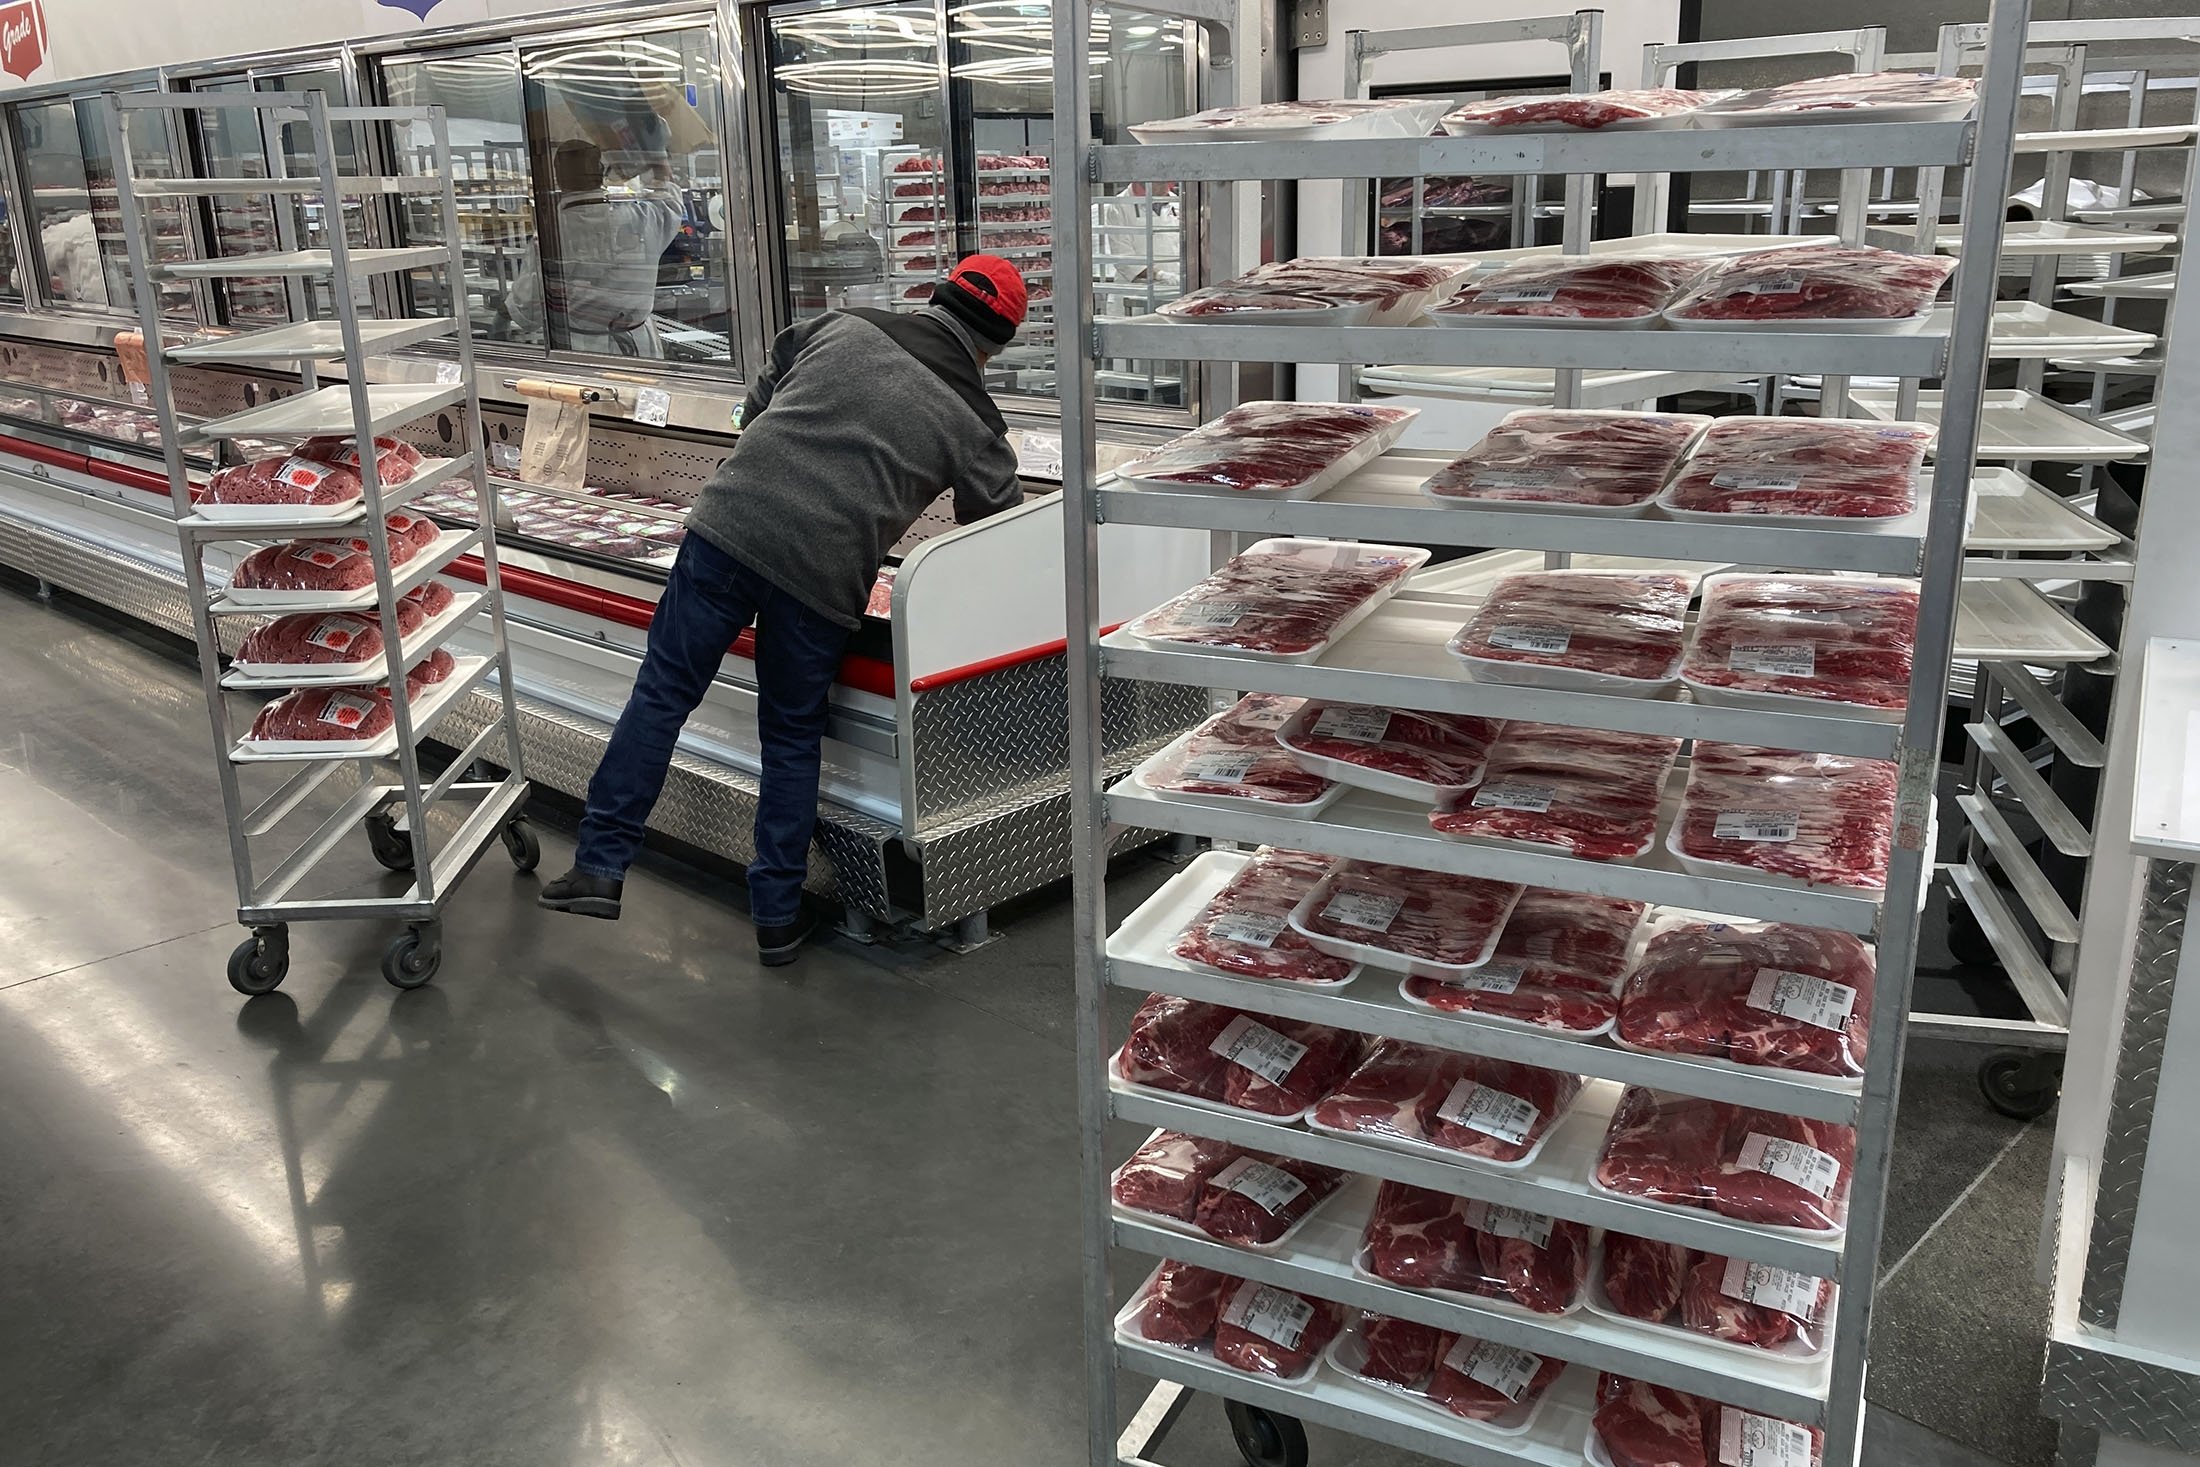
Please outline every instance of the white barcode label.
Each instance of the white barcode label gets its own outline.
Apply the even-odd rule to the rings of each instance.
[[[1476,1082],[1463,1080],[1455,1085],[1437,1111],[1437,1118],[1495,1138],[1512,1145],[1524,1145],[1542,1115],[1539,1108],[1523,1098]]]
[[[306,636],[307,643],[334,652],[342,652],[349,649],[360,636],[363,629],[359,621],[344,617],[327,617],[316,623]]]
[[[1487,471],[1474,475],[1470,482],[1475,487],[1497,489],[1547,488],[1573,481],[1574,475],[1556,468],[1519,468]]]
[[[1730,286],[1723,293],[1730,295],[1750,295],[1793,294],[1801,292],[1804,288],[1806,278],[1803,273],[1795,271],[1783,271]]]
[[[1381,708],[1349,705],[1325,708],[1315,719],[1310,731],[1314,736],[1366,743],[1379,742],[1388,733],[1393,711]]]
[[[1777,1311],[1808,1323],[1815,1321],[1820,1291],[1820,1280],[1796,1271],[1739,1259],[1729,1259],[1722,1278],[1721,1291],[1725,1296]]]
[[[1725,470],[1714,474],[1711,480],[1712,487],[1732,490],[1791,491],[1799,489],[1804,481],[1804,474],[1798,470]]]
[[[1499,782],[1483,785],[1476,793],[1472,801],[1473,806],[1538,813],[1548,812],[1555,798],[1554,787],[1520,782]]]
[[[1250,609],[1247,603],[1239,601],[1218,601],[1186,604],[1176,609],[1173,618],[1188,627],[1219,629],[1235,626]]]
[[[1835,1157],[1806,1143],[1751,1132],[1746,1137],[1738,1156],[1738,1169],[1758,1172],[1787,1181],[1822,1199],[1830,1196],[1839,1181],[1840,1165]]]
[[[1503,995],[1515,992],[1522,981],[1525,965],[1516,959],[1489,962],[1474,970],[1446,981],[1446,986],[1470,992],[1493,993]]]
[[[1295,1294],[1266,1285],[1248,1281],[1240,1286],[1223,1311],[1223,1322],[1258,1336],[1286,1349],[1295,1349],[1316,1314],[1315,1306]]]
[[[1522,1240],[1539,1249],[1548,1248],[1554,1221],[1546,1216],[1482,1201],[1470,1201],[1465,1212],[1465,1221],[1470,1229],[1496,1237]]]
[[[1213,1181],[1216,1186],[1245,1196],[1264,1211],[1276,1214],[1307,1191],[1305,1184],[1288,1172],[1270,1164],[1248,1157],[1240,1157],[1214,1176]]]
[[[1403,907],[1403,898],[1367,892],[1341,891],[1333,894],[1319,915],[1323,920],[1375,932],[1386,932]]]
[[[1260,1076],[1272,1084],[1281,1084],[1307,1051],[1307,1047],[1247,1017],[1241,1016],[1230,1022],[1210,1045],[1211,1052]]]
[[[490,447],[490,457],[492,466],[497,469],[507,471],[517,470],[521,461],[521,452],[518,445],[503,443],[492,443]]]
[[[1722,1407],[1718,1450],[1721,1467],[1814,1467],[1813,1440],[1810,1430],[1797,1424],[1747,1412],[1733,1407]]]
[[[1284,916],[1252,913],[1227,913],[1208,922],[1207,931],[1209,939],[1265,949],[1270,948],[1286,927],[1288,922]]]
[[[1570,645],[1571,631],[1564,627],[1530,624],[1506,624],[1493,627],[1486,638],[1490,646],[1503,649],[1551,654],[1565,652]]]
[[[133,403],[139,405],[149,405],[150,401],[149,384],[141,382],[132,381],[127,384],[130,398]]]
[[[455,361],[442,361],[437,363],[435,371],[435,381],[441,385],[454,385],[462,380],[461,365]]]
[[[1444,1366],[1488,1388],[1510,1401],[1519,1401],[1544,1365],[1542,1357],[1493,1342],[1460,1336],[1443,1357]]]
[[[1814,676],[1815,643],[1790,643],[1786,644],[1732,644],[1727,658],[1729,670],[1767,676],[1806,678]]]
[[[671,403],[670,394],[658,388],[644,387],[637,389],[633,417],[634,422],[649,426],[664,426],[668,423]]]
[[[1555,284],[1490,288],[1478,292],[1476,299],[1482,302],[1502,303],[1551,302],[1560,292],[1561,287]]]
[[[1235,721],[1240,727],[1274,730],[1288,723],[1298,710],[1296,704],[1291,701],[1268,699],[1235,714]]]
[[[348,730],[358,729],[375,709],[375,703],[370,699],[349,693],[336,693],[330,697],[317,721]]]
[[[1812,975],[1768,968],[1758,970],[1746,999],[1751,1007],[1824,1029],[1838,1031],[1845,1028],[1855,1006],[1859,991],[1853,987]]]
[[[1183,768],[1183,779],[1212,783],[1241,784],[1262,757],[1257,751],[1228,751],[1195,755],[1185,760]]]
[[[1716,839],[1750,842],[1791,842],[1797,838],[1799,831],[1799,813],[1792,811],[1721,811],[1715,818],[1713,834]]]

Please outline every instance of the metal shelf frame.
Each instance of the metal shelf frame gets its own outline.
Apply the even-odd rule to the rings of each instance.
[[[1854,1460],[1920,900],[1931,871],[1931,803],[1961,587],[1963,536],[1982,396],[2027,21],[2023,0],[1995,0],[1981,101],[1974,121],[1324,143],[1096,147],[1079,93],[1091,59],[1085,3],[1058,10],[1053,57],[1062,153],[1091,161],[1053,176],[1056,219],[1087,219],[1097,184],[1168,179],[1207,182],[1473,174],[1564,174],[1575,184],[1598,174],[1964,165],[1967,187],[1995,206],[1971,211],[1959,267],[1950,329],[1930,336],[1526,329],[1188,327],[1140,321],[1096,321],[1085,352],[1064,353],[1058,374],[1062,402],[1077,1018],[1091,1467],[1140,1462],[1183,1405],[1183,1385],[1466,1462],[1545,1462],[1552,1454],[1532,1436],[1512,1445],[1449,1449],[1343,1392],[1284,1393],[1199,1362],[1163,1363],[1113,1337],[1112,1246],[1184,1256],[1333,1296],[1432,1318],[1444,1310],[1425,1297],[1340,1276],[1333,1262],[1251,1257],[1114,1219],[1108,1201],[1107,1127],[1116,1117],[1179,1128],[1356,1171],[1577,1218],[1843,1279],[1824,1393],[1770,1390],[1743,1368],[1690,1372],[1690,1387],[1721,1400],[1823,1422],[1829,1463]],[[1138,354],[1240,362],[1495,364],[1557,368],[1658,368],[1770,376],[1822,373],[1836,393],[1848,374],[1940,379],[1945,396],[1925,527],[1897,564],[1922,574],[1922,604],[1910,700],[1899,727],[1835,718],[1797,722],[1792,748],[1828,735],[1868,737],[1899,763],[1900,785],[1885,894],[1698,877],[1663,862],[1599,863],[1435,836],[1418,810],[1349,793],[1316,820],[1263,819],[1105,786],[1099,711],[1100,674],[1408,703],[1472,699],[1480,710],[1624,725],[1639,718],[1709,736],[1733,710],[1587,699],[1563,713],[1551,693],[1385,675],[1369,667],[1304,667],[1138,649],[1099,632],[1099,525],[1117,517],[1208,529],[1218,559],[1264,522],[1365,539],[1434,521],[1408,505],[1344,501],[1260,508],[1103,486],[1096,471],[1096,372],[1101,358]],[[1836,1095],[1704,1066],[1686,1088],[1748,1086],[1760,1105],[1819,1115],[1836,1105],[1854,1114],[1857,1144],[1846,1233],[1812,1238],[1642,1205],[1563,1180],[1476,1169],[1110,1085],[1107,990],[1177,991],[1372,1032],[1430,1033],[1423,1017],[1383,998],[1380,978],[1363,978],[1346,994],[1243,992],[1231,981],[1111,950],[1104,873],[1110,834],[1128,824],[1236,841],[1261,840],[1586,891],[1618,891],[1720,911],[1759,913],[1874,934],[1880,947],[1868,1071],[1859,1092]],[[1094,320],[1086,237],[1063,235],[1061,320]],[[1678,1361],[1622,1360],[1597,1339],[1569,1342],[1542,1331],[1535,1348],[1559,1357],[1674,1379]],[[1211,61],[1240,52],[1217,0],[1155,0],[1161,11],[1197,20]],[[1166,1379],[1122,1438],[1117,1437],[1117,1365]],[[1563,1061],[1527,1036],[1455,1026],[1452,1046]],[[1567,554],[1578,519],[1553,515],[1545,526],[1506,525],[1516,544]],[[1822,558],[1836,547],[1800,534],[1755,545],[1758,564]],[[1583,1057],[1587,1072],[1654,1083],[1633,1061]]]

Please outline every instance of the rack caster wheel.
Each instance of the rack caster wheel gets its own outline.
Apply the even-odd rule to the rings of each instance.
[[[406,990],[422,987],[433,979],[440,965],[440,930],[438,925],[425,925],[402,932],[386,949],[381,965],[383,976],[393,986]]]
[[[363,822],[371,852],[378,864],[393,872],[410,872],[414,867],[413,850],[408,836],[396,828],[395,818],[384,813],[366,816]]]
[[[1235,1441],[1248,1467],[1306,1467],[1309,1459],[1307,1439],[1303,1427],[1298,1420],[1235,1401],[1225,1401],[1225,1412]]]
[[[1958,963],[1970,967],[2000,968],[2002,960],[1962,897],[1950,894],[1946,938],[1950,953]]]
[[[273,992],[285,979],[288,966],[287,929],[282,927],[260,928],[232,953],[227,963],[227,978],[232,987],[241,994],[256,996]]]
[[[523,819],[515,819],[503,828],[501,838],[517,871],[524,874],[536,870],[540,859],[539,841],[531,827]]]
[[[2055,1056],[2012,1051],[1990,1054],[1979,1066],[1978,1081],[1982,1095],[1991,1109],[2004,1116],[2023,1121],[2039,1119],[2060,1099],[2061,1065]]]

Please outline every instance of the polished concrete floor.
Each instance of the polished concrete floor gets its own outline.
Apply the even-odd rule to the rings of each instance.
[[[539,913],[534,887],[492,852],[454,899],[439,981],[400,995],[375,972],[383,934],[360,924],[297,929],[284,990],[244,1003],[223,982],[234,898],[196,677],[175,646],[64,600],[47,606],[0,581],[0,1462],[56,1467],[295,1467],[299,1464],[740,1467],[1066,1467],[1082,1458],[1066,901],[1048,892],[998,914],[999,941],[972,955],[832,940],[789,969],[759,970],[739,901],[719,881],[654,857],[628,884],[628,918],[615,925]],[[2044,1175],[2045,1133],[1990,1116],[1970,1089],[1970,1054],[1917,1046],[1904,1123],[1867,1461],[2044,1465],[2052,1438],[2035,1413],[2040,1301],[2026,1282]],[[1161,1456],[1179,1467],[1235,1467],[1218,1407],[1198,1402]],[[1317,1432],[1316,1467],[1394,1467],[1399,1454]],[[1117,875],[1115,901],[1135,902],[1167,869],[1135,861]],[[544,868],[562,869],[570,837],[550,824]],[[338,881],[373,885],[364,855]]]

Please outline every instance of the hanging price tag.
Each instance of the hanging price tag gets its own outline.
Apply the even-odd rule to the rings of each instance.
[[[1799,831],[1799,813],[1792,811],[1724,811],[1716,815],[1713,834],[1716,839],[1752,842],[1791,842],[1797,838]]]
[[[1785,1180],[1822,1199],[1830,1197],[1839,1181],[1840,1165],[1835,1157],[1806,1143],[1751,1132],[1747,1136],[1737,1157],[1739,1169],[1758,1172]]]
[[[1437,1111],[1437,1118],[1495,1138],[1513,1145],[1524,1145],[1541,1115],[1539,1108],[1521,1097],[1474,1082],[1462,1080],[1455,1085]]]
[[[668,422],[671,403],[670,394],[658,388],[644,387],[637,389],[633,414],[633,421],[648,426],[664,426]]]
[[[1241,1016],[1230,1022],[1209,1046],[1211,1052],[1260,1076],[1272,1084],[1281,1084],[1307,1051],[1307,1047],[1247,1017]]]
[[[1784,970],[1762,969],[1756,974],[1746,1000],[1751,1007],[1827,1030],[1838,1031],[1844,1029],[1854,1009],[1858,994],[1855,988],[1822,978]]]
[[[1341,891],[1333,894],[1320,913],[1321,919],[1378,933],[1387,931],[1403,907],[1403,898],[1366,892]]]
[[[1527,624],[1505,624],[1493,628],[1488,635],[1488,643],[1495,648],[1550,654],[1563,653],[1570,647],[1571,631],[1565,627]]]

